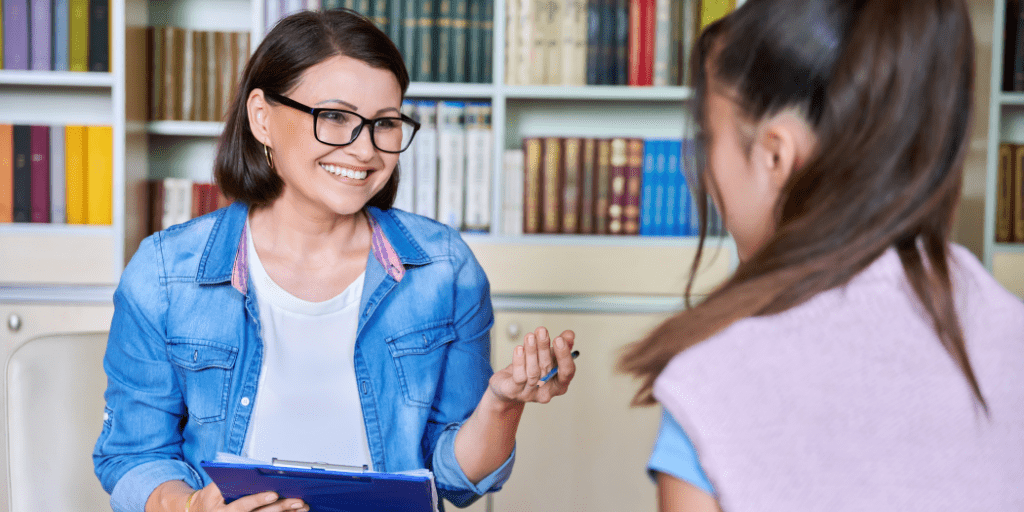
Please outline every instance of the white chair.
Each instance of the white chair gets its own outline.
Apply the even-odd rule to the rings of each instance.
[[[7,362],[6,405],[10,510],[14,512],[45,511],[109,511],[109,497],[103,490],[94,474],[91,456],[94,444],[102,427],[106,378],[101,364],[108,333],[76,333],[43,336],[31,339],[13,352]]]

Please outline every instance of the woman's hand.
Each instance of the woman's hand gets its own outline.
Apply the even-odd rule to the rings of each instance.
[[[212,483],[195,492],[180,479],[161,483],[149,497],[145,508],[146,512],[207,512],[308,512],[309,508],[301,499],[281,499],[275,492],[266,492],[242,497],[226,505],[218,487]]]
[[[496,397],[505,402],[532,402],[547,403],[554,397],[565,393],[575,373],[575,365],[571,354],[575,336],[574,331],[566,330],[552,341],[546,328],[540,327],[526,335],[524,344],[515,347],[512,364],[491,376],[489,383],[489,389]],[[539,380],[557,365],[557,374],[543,383]]]

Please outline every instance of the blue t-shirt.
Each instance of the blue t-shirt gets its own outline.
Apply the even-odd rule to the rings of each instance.
[[[714,497],[714,491],[711,484],[700,465],[698,457],[692,442],[682,428],[667,411],[663,410],[661,425],[659,432],[648,466],[648,471],[651,478],[655,478],[655,472],[660,472],[673,476],[698,488]]]

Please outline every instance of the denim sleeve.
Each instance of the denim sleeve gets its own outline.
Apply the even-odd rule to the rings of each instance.
[[[93,452],[94,468],[104,489],[111,494],[111,508],[117,512],[141,512],[150,494],[161,483],[172,480],[183,480],[195,488],[202,483],[195,470],[183,462],[182,439],[178,426],[185,413],[184,401],[173,368],[166,355],[164,336],[164,323],[168,300],[161,277],[161,255],[157,245],[159,234],[145,239],[123,273],[114,295],[114,311],[103,365],[109,382],[104,396],[106,403],[103,426]]]
[[[648,472],[653,480],[655,472],[665,473],[690,484],[710,495],[715,496],[712,485],[701,467],[695,448],[683,429],[668,412],[663,410],[661,425],[657,439],[648,466]]]
[[[483,270],[468,247],[455,231],[450,231],[450,251],[454,273],[454,320],[456,339],[450,346],[438,395],[427,426],[426,438],[433,450],[429,458],[440,495],[458,507],[467,506],[486,493],[499,490],[511,474],[515,451],[498,469],[475,485],[469,481],[455,458],[455,437],[462,424],[472,413],[485,391],[493,371],[490,365],[490,331],[494,321],[488,282]]]

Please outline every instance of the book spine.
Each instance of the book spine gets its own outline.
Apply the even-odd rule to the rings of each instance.
[[[473,110],[472,123],[467,122],[466,149],[467,158],[466,219],[466,229],[476,231],[489,231],[491,226],[490,204],[491,192],[491,176],[490,167],[491,155],[490,104],[484,103],[477,103],[470,106]]]
[[[190,189],[191,199],[192,197],[189,219],[196,218],[203,214],[203,208],[205,201],[204,191],[201,183],[191,183]]]
[[[669,32],[668,65],[668,81],[669,85],[678,86],[683,84],[682,79],[682,67],[683,63],[681,59],[683,22],[682,11],[682,4],[683,0],[669,0],[670,7]]]
[[[438,143],[437,104],[430,101],[422,101],[417,104],[417,110],[421,127],[415,141],[415,152],[416,198],[415,205],[417,214],[437,220],[438,164]]]
[[[13,221],[13,158],[14,154],[13,139],[13,126],[9,124],[0,124],[0,223],[9,223]]]
[[[49,177],[50,187],[50,223],[66,224],[65,166],[65,135],[63,126],[52,126],[49,128],[50,136],[48,145],[50,150],[49,158],[50,173]]]
[[[106,72],[110,71],[109,62],[110,40],[109,13],[109,0],[89,0],[88,55],[88,70],[95,72]]]
[[[524,85],[533,83],[532,70],[536,61],[535,31],[536,33],[535,0],[508,0],[519,2],[519,52],[516,69],[517,77],[515,84]]]
[[[661,233],[667,236],[679,236],[679,210],[683,203],[683,197],[679,191],[679,183],[681,179],[681,171],[679,165],[679,155],[681,151],[681,141],[673,140],[668,142],[665,148],[666,158],[666,170],[662,181],[665,189],[664,206],[664,226]]]
[[[29,0],[3,0],[3,48],[4,54],[3,65],[4,69],[13,70],[28,70],[30,66],[30,33]]]
[[[602,31],[600,47],[601,61],[599,72],[600,77],[599,82],[606,85],[614,85],[618,72],[616,68],[616,33],[617,21],[616,0],[602,0],[602,18],[601,27]]]
[[[544,150],[543,140],[539,138],[528,138],[523,140],[524,150],[524,169],[523,232],[528,235],[541,232],[542,192],[542,178]]]
[[[164,120],[183,120],[182,99],[184,84],[183,80],[184,70],[184,50],[187,34],[184,29],[173,27],[165,27],[165,52],[163,78],[164,83],[162,89],[164,93]]]
[[[453,5],[453,16],[451,22],[452,45],[449,60],[449,72],[452,82],[459,83],[464,83],[468,80],[466,72],[468,47],[469,13],[468,0],[450,0]]]
[[[997,203],[996,210],[997,214],[996,241],[1002,243],[1011,242],[1013,230],[1012,221],[1013,217],[1012,190],[1014,145],[1004,143],[999,146],[999,163],[997,187]]]
[[[468,0],[467,57],[465,65],[465,72],[466,80],[470,83],[482,83],[482,49],[483,51],[481,35],[483,20],[483,0]]]
[[[602,0],[587,0],[587,7],[588,11],[587,22],[588,29],[587,34],[586,83],[589,85],[595,85],[599,84],[599,69],[601,64],[600,59],[601,12],[600,8],[602,4]]]
[[[194,62],[194,54],[195,32],[187,29],[183,31],[182,44],[182,62],[181,73],[180,106],[181,110],[179,119],[184,120],[194,120],[194,94],[193,89],[195,81],[193,75],[195,71]]]
[[[1015,5],[1007,5],[1008,10],[1007,15],[1015,21],[1014,38],[1012,41],[1013,61],[1012,69],[1013,75],[1012,91],[1024,91],[1024,55],[1024,7],[1024,3],[1016,2]]]
[[[415,143],[399,155],[399,162],[395,172],[399,173],[399,183],[396,198],[394,203],[394,207],[408,212],[415,212]],[[418,117],[415,111],[416,107],[414,103],[410,101],[404,101],[401,108],[401,113],[411,118],[415,119]]]
[[[147,182],[147,197],[149,206],[146,225],[147,227],[147,235],[154,233],[162,229],[162,222],[163,210],[165,202],[164,198],[165,190],[163,184],[163,180],[157,179],[152,179]]]
[[[434,49],[436,42],[434,4],[434,0],[419,0],[418,19],[418,35],[419,45],[417,49],[418,61],[416,68],[415,81],[426,82],[434,81]]]
[[[649,86],[653,85],[653,76],[655,41],[655,0],[641,0],[641,10],[642,18],[641,27],[640,56],[641,60],[639,74],[639,84],[643,86]]]
[[[520,57],[521,33],[519,25],[519,18],[520,2],[517,0],[510,0],[505,2],[506,11],[505,24],[505,85],[519,85],[517,68]]]
[[[465,130],[463,126],[463,118],[465,114],[465,104],[461,102],[445,101],[438,104],[438,120],[439,124],[438,143],[439,152],[438,165],[438,221],[456,229],[462,229],[464,220],[465,170]]]
[[[31,223],[50,223],[50,171],[49,152],[50,131],[48,126],[30,126],[30,164]]]
[[[643,143],[642,189],[641,198],[643,208],[640,214],[640,223],[639,234],[645,236],[657,235],[656,227],[660,220],[662,204],[656,200],[655,195],[656,169],[655,165],[657,141],[648,140]]]
[[[582,143],[580,186],[580,205],[579,232],[583,234],[590,234],[594,232],[595,173],[596,169],[596,140],[592,138],[585,138]]]
[[[193,79],[194,83],[193,89],[195,97],[194,120],[201,121],[209,121],[211,117],[209,109],[210,102],[209,85],[212,81],[209,66],[213,58],[210,51],[210,32],[204,31],[196,31],[194,42],[195,46]]]
[[[670,0],[655,0],[654,25],[653,86],[666,86],[670,84],[670,71],[671,13]]]
[[[543,4],[545,13],[544,61],[546,68],[544,72],[544,84],[562,84],[562,76],[565,72],[562,67],[562,40],[560,33],[562,28],[563,10],[565,6],[564,1],[548,0]]]
[[[532,48],[528,66],[529,78],[527,83],[535,85],[546,84],[547,58],[547,40],[549,12],[546,0],[528,0],[533,4],[530,11],[533,15],[532,26]]]
[[[14,125],[13,130],[13,222],[31,222],[31,165],[30,161],[31,153],[31,127],[23,125]]]
[[[608,234],[610,217],[611,203],[611,141],[607,139],[597,140],[596,176],[595,205],[595,234]]]
[[[1014,149],[1014,184],[1013,189],[1014,221],[1014,242],[1024,242],[1024,145],[1017,145]]]
[[[700,22],[699,30],[702,31],[708,26],[732,11],[736,4],[736,0],[701,0],[701,6],[699,24]]]
[[[402,4],[403,16],[401,20],[403,31],[402,43],[400,47],[402,49],[403,59],[409,68],[410,79],[416,79],[418,58],[416,54],[416,50],[419,41],[417,37],[418,31],[417,0],[402,0]]]
[[[86,136],[87,157],[86,192],[87,223],[97,225],[110,225],[112,220],[113,157],[113,135],[111,126],[88,126]]]
[[[582,4],[577,0],[560,0],[560,16],[558,22],[559,29],[556,33],[558,50],[560,61],[556,66],[561,70],[559,84],[568,86],[575,85],[576,74],[575,69],[577,62],[575,53],[576,27],[576,20],[582,17],[576,8]]]
[[[149,92],[149,98],[147,116],[147,120],[156,120],[161,119],[162,95],[162,81],[161,77],[163,53],[163,42],[160,27],[147,27],[147,85]]]
[[[611,179],[608,229],[610,234],[617,235],[624,233],[624,229],[627,187],[627,180],[630,164],[628,142],[625,138],[614,138],[611,144],[610,164],[611,168]]]
[[[216,40],[215,44],[217,57],[216,62],[217,85],[216,90],[216,101],[214,113],[215,120],[220,121],[225,120],[232,96],[235,83],[233,58],[237,51],[232,48],[232,34],[227,32],[216,32],[215,36]]]
[[[503,181],[502,232],[506,235],[522,235],[524,231],[523,221],[524,217],[524,177],[525,155],[522,149],[505,150],[503,157]]]
[[[51,0],[31,0],[30,9],[31,26],[30,31],[30,70],[52,70],[51,37],[52,16],[51,9]]]
[[[86,167],[87,163],[86,142],[86,126],[66,126],[65,131],[66,207],[68,224],[86,224]]]
[[[89,27],[89,0],[69,0],[70,23],[69,28],[69,70],[84,72],[89,70],[89,46],[90,42]]]
[[[1019,4],[1019,0],[1006,0],[1005,5],[1003,49],[1003,60],[1002,91],[1014,91],[1015,67],[1015,56],[1017,49],[1017,31],[1019,16],[1018,12]]]
[[[177,205],[175,224],[181,224],[187,222],[191,219],[192,207],[192,184],[191,180],[185,179],[177,179],[178,188]]]
[[[494,25],[494,0],[484,0],[482,10],[482,16],[480,40],[480,46],[482,49],[482,57],[476,66],[481,67],[482,83],[493,83],[495,80],[495,72],[493,64],[494,60],[493,53]]]
[[[667,170],[668,164],[667,160],[669,151],[674,141],[666,140],[658,143],[655,147],[655,167],[654,176],[655,182],[654,191],[656,198],[661,201],[660,206],[656,205],[657,210],[657,214],[653,220],[655,221],[654,228],[655,235],[663,236],[668,234],[666,228],[666,217],[667,213],[666,196],[666,183],[668,179]]]
[[[204,79],[204,99],[203,120],[210,121],[218,121],[221,119],[218,114],[219,97],[218,84],[220,55],[218,45],[218,32],[206,31],[204,35],[205,48],[204,59],[205,70]]]
[[[544,158],[542,182],[542,233],[556,233],[560,232],[561,183],[561,177],[563,165],[562,150],[562,139],[555,137],[546,137],[544,141]]]
[[[457,0],[439,0],[436,21],[437,42],[436,53],[434,61],[434,68],[436,73],[435,80],[438,82],[452,82],[452,75],[450,67],[453,33],[452,29],[454,13],[454,2]]]
[[[580,207],[582,163],[582,142],[580,138],[573,137],[564,139],[564,173],[562,178],[561,217],[561,232],[569,234],[578,233],[580,229]]]
[[[626,193],[624,198],[625,204],[623,211],[624,216],[623,227],[623,233],[629,235],[639,235],[641,199],[641,192],[644,164],[644,141],[640,139],[629,139],[627,147],[627,153],[628,163],[626,179]]]
[[[628,64],[629,68],[628,79],[628,85],[635,86],[641,85],[642,49],[642,23],[643,19],[642,10],[642,5],[645,0],[629,0],[629,28],[628,41],[629,49]]]
[[[611,58],[614,59],[616,72],[612,83],[619,85],[626,85],[630,82],[628,80],[629,59],[628,55],[629,47],[629,33],[630,29],[629,14],[629,4],[630,0],[612,0],[615,10],[616,28],[614,40],[611,44],[614,52]]]

